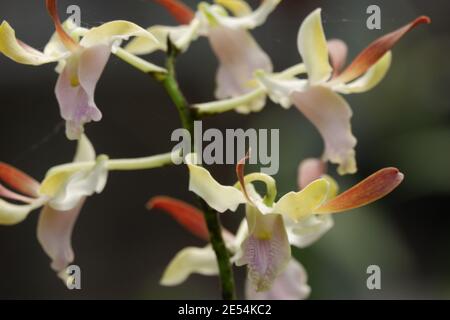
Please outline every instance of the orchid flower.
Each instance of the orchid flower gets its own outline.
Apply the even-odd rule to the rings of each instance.
[[[212,49],[219,61],[219,66],[216,77],[217,87],[215,93],[216,99],[223,99],[237,97],[250,92],[258,86],[254,74],[256,70],[263,70],[270,73],[273,68],[269,57],[251,36],[249,30],[261,25],[265,22],[269,14],[274,10],[281,0],[263,0],[259,8],[253,11],[245,1],[239,0],[215,0],[216,4],[212,5],[203,2],[198,5],[198,10],[195,14],[179,0],[156,0],[175,16],[182,25],[176,27],[158,26],[151,27],[147,30],[157,37],[161,45],[152,44],[148,39],[140,38],[135,39],[127,45],[126,50],[133,54],[148,54],[157,50],[167,50],[167,38],[169,38],[178,50],[185,51],[189,46],[191,42],[200,36],[204,36],[208,38]],[[247,113],[260,110],[264,107],[266,99],[265,94],[235,108],[238,112]],[[229,10],[234,16],[228,15]]]
[[[423,16],[419,17],[406,25],[374,41],[354,59],[348,67],[341,71],[345,63],[348,48],[342,40],[332,40],[327,43],[324,33],[321,18],[321,9],[317,9],[304,20],[299,30],[297,43],[299,52],[303,60],[303,64],[296,67],[298,72],[307,74],[307,79],[292,78],[287,80],[262,71],[257,71],[257,76],[273,101],[287,108],[294,104],[318,129],[324,140],[325,147],[323,159],[339,165],[338,170],[340,174],[352,173],[356,172],[355,148],[357,141],[351,131],[350,119],[353,115],[349,105],[338,93],[346,94],[366,92],[376,86],[385,76],[390,66],[392,57],[391,49],[406,33],[422,23],[430,23],[430,18]]]
[[[218,267],[216,257],[210,244],[202,248],[194,247],[188,247],[183,249],[178,253],[174,257],[165,270],[160,282],[163,286],[173,286],[178,285],[185,281],[192,273],[196,273],[208,276],[218,275]],[[306,272],[301,264],[292,257],[284,272],[275,280],[271,290],[257,293],[252,287],[250,281],[246,281],[246,299],[265,299],[269,300],[284,299],[298,300],[307,298],[310,292],[310,288],[307,283],[307,277]],[[186,229],[193,234],[203,240],[208,241],[209,237],[208,230],[202,213],[196,208],[182,201],[168,197],[157,196],[151,199],[147,206],[150,209],[161,209],[169,214]],[[241,245],[248,234],[247,220],[243,219],[235,235],[223,228],[223,235],[226,245],[232,256],[236,256],[240,250]],[[231,258],[232,263],[237,258]]]
[[[37,236],[40,243],[44,250],[52,260],[51,267],[63,277],[66,267],[75,259],[71,244],[71,234],[86,197],[102,192],[106,183],[108,171],[106,167],[107,156],[99,156],[94,164],[87,168],[79,170],[63,170],[53,171],[57,168],[50,169],[44,181],[40,183],[17,169],[4,163],[0,163],[0,179],[11,187],[17,189],[17,193],[0,184],[0,197],[13,200],[22,204],[9,203],[0,198],[0,225],[12,225],[22,222],[33,210],[43,207],[38,221]],[[89,140],[83,134],[78,141],[78,148],[73,163],[75,164],[94,161],[96,157],[95,152]]]
[[[133,23],[126,21],[112,21],[89,30],[78,27],[70,20],[62,25],[57,12],[56,0],[47,0],[46,2],[49,13],[54,22],[56,31],[42,52],[31,47],[16,38],[15,32],[8,22],[4,21],[0,27],[0,52],[11,59],[19,63],[35,66],[54,62],[58,63],[56,71],[60,74],[54,90],[59,104],[61,116],[66,122],[66,134],[69,139],[79,139],[84,131],[84,124],[93,121],[101,121],[102,115],[95,102],[94,97],[95,89],[112,51],[116,50],[121,41],[134,36],[138,36],[146,39],[151,43],[158,43],[157,39],[150,33]]]
[[[192,153],[185,158],[190,174],[189,189],[205,200],[208,205],[219,212],[236,211],[240,204],[246,204],[247,231],[244,238],[239,231],[238,241],[228,235],[230,251],[234,254],[232,261],[238,265],[247,265],[249,280],[254,291],[261,292],[271,290],[276,280],[286,283],[285,273],[299,275],[303,274],[302,268],[292,262],[290,245],[305,247],[316,240],[333,226],[330,214],[346,211],[366,205],[385,196],[398,186],[403,179],[403,175],[395,168],[387,168],[380,170],[353,187],[337,196],[337,185],[331,177],[323,176],[310,182],[299,192],[289,192],[276,201],[276,186],[273,178],[262,173],[255,173],[244,175],[245,158],[237,166],[238,183],[233,186],[225,186],[216,181],[206,169],[196,164],[196,158]],[[209,275],[216,274],[217,270],[212,249],[208,246],[202,249],[188,248],[178,254],[167,269],[162,281],[166,285],[174,285],[183,281],[193,272]],[[262,198],[254,186],[254,182],[262,182],[266,185],[267,195]],[[303,171],[311,171],[311,165],[305,165]],[[311,177],[315,173],[308,172]]]

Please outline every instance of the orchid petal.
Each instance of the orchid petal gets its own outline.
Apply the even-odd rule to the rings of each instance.
[[[327,44],[330,60],[333,70],[333,75],[337,75],[342,69],[345,66],[348,50],[347,46],[345,42],[339,39],[332,39],[327,42]]]
[[[313,85],[327,80],[330,76],[332,72],[332,68],[329,63],[329,55],[328,48],[322,24],[321,15],[321,9],[317,9],[306,17],[299,30],[297,42],[299,52],[306,67],[310,84]]]
[[[215,0],[215,3],[222,6],[231,11],[234,15],[239,17],[251,14],[252,13],[252,9],[249,4],[245,1],[241,0]]]
[[[151,41],[158,43],[158,41],[151,33],[139,26],[131,22],[122,20],[118,20],[116,21],[112,21],[93,28],[88,31],[84,36],[80,43],[80,45],[87,48],[92,46],[105,45],[109,46],[113,44],[118,41],[127,40],[131,37],[142,37],[146,38]]]
[[[49,63],[58,61],[62,56],[47,55],[27,45],[16,38],[14,29],[4,20],[0,26],[0,52],[9,58],[18,63],[30,65],[35,65],[35,66]]]
[[[324,203],[327,198],[330,186],[329,182],[325,178],[320,178],[307,185],[304,189],[298,192],[290,192],[284,195],[275,205],[272,212],[278,213],[290,218],[296,222],[313,214],[318,207]]]
[[[249,14],[237,17],[231,17],[218,14],[217,10],[213,10],[215,6],[202,6],[202,10],[205,10],[210,15],[214,17],[218,24],[229,28],[238,29],[253,29],[265,23],[268,17],[281,1],[282,0],[263,0],[260,6],[255,10]]]
[[[217,99],[223,99],[240,96],[254,90],[257,85],[253,80],[255,70],[272,71],[272,64],[268,56],[246,30],[238,29],[233,29],[221,26],[216,26],[211,28],[208,37],[212,48],[220,63],[216,78],[217,86],[215,94]],[[265,96],[260,99],[253,101],[250,111],[258,111],[265,105]]]
[[[164,7],[180,24],[189,24],[192,20],[193,19],[195,14],[194,13],[190,8],[181,1],[179,0],[153,0]]]
[[[98,157],[96,165],[92,169],[85,171],[79,171],[74,173],[68,172],[60,172],[53,175],[49,175],[42,184],[41,189],[41,193],[51,197],[48,203],[54,209],[61,211],[67,211],[73,209],[80,201],[84,197],[92,195],[95,193],[101,193],[105,186],[108,172],[106,166],[107,158],[103,156]]]
[[[28,215],[32,211],[42,205],[41,201],[37,201],[31,204],[25,205],[19,205],[11,204],[1,199],[0,200],[0,225],[14,225],[19,223],[23,221]]]
[[[65,270],[68,265],[74,261],[74,255],[71,243],[71,237],[74,226],[86,198],[81,198],[74,208],[67,211],[59,211],[48,205],[44,206],[41,212],[38,223],[37,232],[37,237],[39,242],[52,261],[51,265],[52,269],[58,272]]]
[[[217,275],[219,271],[215,254],[211,246],[209,245],[203,248],[187,247],[182,250],[174,257],[165,270],[161,280],[160,279],[160,284],[164,286],[175,286],[180,284],[186,280],[192,273],[196,273],[208,276]]]
[[[194,19],[189,25],[185,25],[173,27],[159,25],[150,27],[148,31],[155,36],[158,42],[153,41],[143,37],[136,37],[126,45],[125,49],[132,54],[141,55],[149,54],[155,51],[160,50],[167,51],[167,39],[170,38],[170,40],[177,49],[183,52],[187,50],[191,42],[197,39],[199,34],[198,33],[200,23],[198,19]]]
[[[73,162],[77,162],[94,161],[96,157],[96,153],[92,144],[86,135],[82,135],[78,141],[77,148],[74,158]]]
[[[39,193],[40,184],[34,179],[25,173],[12,166],[2,162],[0,162],[0,181],[4,182],[11,187],[20,192],[28,196],[33,197],[38,197]]]
[[[219,212],[223,213],[227,210],[236,211],[238,205],[247,202],[241,191],[236,188],[229,186],[224,186],[217,182],[206,169],[194,164],[193,155],[191,154],[186,156],[186,162],[188,166],[190,174],[189,186],[189,190],[195,193],[208,203],[208,205]]]
[[[179,200],[173,198],[162,196],[158,196],[152,198],[148,203],[146,207],[149,209],[159,209],[164,211],[171,215],[176,221],[186,229],[196,236],[206,241],[209,241],[209,232],[202,212],[198,209],[189,204]]]
[[[322,160],[314,158],[310,158],[303,160],[300,164],[298,168],[298,183],[299,189],[302,189],[312,182],[322,177],[326,170],[326,164]]]
[[[17,201],[29,204],[30,203],[32,203],[35,199],[28,197],[22,195],[12,191],[0,184],[0,197],[4,197],[3,198]]]
[[[337,213],[361,207],[371,203],[385,196],[394,190],[403,180],[404,176],[397,168],[385,168],[378,171],[351,188],[340,194],[315,210],[316,214],[322,214]]]
[[[291,259],[286,269],[274,282],[271,289],[268,291],[260,292],[256,292],[249,281],[246,282],[246,298],[249,300],[301,300],[305,299],[309,296],[311,289],[307,283],[308,278],[305,270],[301,264],[294,259]]]
[[[345,100],[331,90],[325,87],[319,86],[312,87],[303,92],[294,92],[291,97],[297,107],[317,128],[324,139],[325,149],[323,159],[339,164],[338,173],[343,174],[356,172],[355,147],[357,142],[351,131],[351,125],[350,120],[352,116],[352,112],[349,106]]]
[[[58,79],[56,86],[55,91],[60,107],[61,115],[66,121],[66,134],[69,139],[78,139],[84,131],[84,124],[93,121],[100,121],[102,117],[100,110],[96,106],[94,98],[94,92],[98,81],[105,67],[110,55],[110,48],[104,44],[84,49],[78,57],[72,57],[80,61],[70,61],[77,69],[77,74],[73,74],[73,68],[69,63],[63,70]],[[73,81],[74,77],[78,79],[78,83],[74,85]]]
[[[287,230],[290,244],[299,248],[304,248],[309,246],[318,240],[334,226],[334,222],[331,215],[312,215],[308,217],[303,219],[302,219],[297,222],[294,222],[290,219],[285,219],[285,223]]]
[[[248,276],[255,291],[265,291],[270,289],[275,280],[285,269],[291,257],[291,251],[282,216],[278,214],[271,214],[263,215],[253,206],[247,204],[247,219],[249,227],[249,235],[242,245],[242,257],[237,261],[236,265],[247,265],[248,269]]]
[[[287,109],[291,107],[293,103],[291,98],[291,94],[295,91],[301,91],[306,90],[308,85],[308,81],[304,79],[299,79],[295,78],[291,79],[280,79],[275,75],[271,75],[266,73],[262,71],[257,71],[255,75],[260,83],[266,90],[271,100],[275,103],[280,104],[283,108]]]
[[[417,26],[424,23],[428,24],[432,22],[429,17],[421,16],[412,21],[406,25],[400,28],[377,39],[364,49],[353,61],[335,80],[336,82],[345,83],[353,80],[361,76],[389,51],[390,51],[397,42],[406,34]]]
[[[386,54],[371,67],[368,70],[364,75],[357,79],[349,83],[345,84],[339,84],[334,87],[333,86],[333,90],[344,94],[359,93],[365,92],[370,90],[380,83],[387,73],[391,65],[392,55],[389,50]]]

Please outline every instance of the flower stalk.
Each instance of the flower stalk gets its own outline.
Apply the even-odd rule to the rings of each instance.
[[[222,298],[225,300],[232,300],[236,299],[235,286],[233,272],[230,260],[230,256],[222,236],[222,228],[217,211],[213,209],[202,199],[198,197],[209,232],[211,244],[216,255],[219,269],[219,274],[222,291]],[[187,130],[193,135],[194,122],[197,118],[197,116],[190,107],[179,86],[176,76],[175,65],[178,51],[168,40],[168,50],[166,62],[167,73],[154,74],[156,79],[162,84],[170,98],[177,108],[183,128]]]

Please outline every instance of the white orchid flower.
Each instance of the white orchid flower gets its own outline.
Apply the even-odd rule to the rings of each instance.
[[[78,146],[73,164],[91,162],[89,167],[78,170],[60,170],[54,171],[56,167],[49,170],[45,179],[40,183],[12,166],[2,163],[0,165],[0,180],[18,191],[12,191],[4,186],[0,185],[0,197],[10,199],[24,204],[9,203],[0,198],[0,225],[12,225],[22,222],[33,210],[43,207],[38,222],[37,237],[44,250],[52,260],[52,268],[63,276],[65,269],[74,259],[74,255],[71,244],[71,234],[86,197],[102,192],[105,186],[108,172],[106,156],[100,156],[94,161],[96,157],[94,149],[88,139],[83,135],[78,141]]]
[[[176,27],[160,26],[152,26],[147,30],[158,38],[160,45],[155,44],[143,38],[136,38],[126,46],[126,50],[133,54],[148,54],[158,50],[167,50],[167,38],[169,38],[178,50],[185,51],[189,46],[191,42],[201,36],[207,37],[214,52],[219,61],[219,66],[216,77],[216,88],[215,95],[217,99],[223,99],[237,97],[250,92],[259,86],[254,76],[255,70],[263,70],[270,73],[273,68],[269,57],[252,37],[249,31],[263,24],[271,13],[282,0],[263,0],[260,6],[253,11],[244,0],[216,0],[216,4],[212,5],[203,2],[198,5],[199,10],[195,13],[178,0],[158,0],[158,2],[174,15],[182,25]],[[247,113],[260,110],[264,107],[266,99],[265,95],[260,95],[247,103],[235,108],[238,112]],[[229,10],[234,16],[228,15]]]
[[[345,43],[340,40],[331,40],[327,42],[323,29],[321,18],[321,9],[316,9],[303,21],[299,30],[297,43],[299,52],[303,60],[303,64],[296,67],[298,73],[307,73],[307,79],[300,79],[293,77],[291,79],[281,78],[277,75],[261,71],[257,71],[257,76],[273,101],[287,108],[294,104],[318,129],[324,140],[325,147],[323,159],[339,165],[338,170],[339,174],[356,173],[355,147],[357,142],[351,131],[351,123],[352,111],[347,103],[339,94],[361,93],[374,88],[385,76],[390,66],[392,57],[390,50],[406,33],[421,23],[430,23],[430,18],[422,16],[404,26],[376,40],[360,53],[346,69],[341,71],[346,59],[347,49]]]
[[[84,131],[84,124],[93,121],[101,121],[102,115],[95,102],[94,94],[97,83],[106,65],[111,53],[117,49],[120,42],[134,36],[145,38],[150,43],[157,44],[158,40],[150,33],[133,23],[126,21],[112,21],[89,30],[77,27],[70,19],[62,26],[57,13],[56,0],[47,0],[47,7],[54,22],[56,31],[45,48],[43,52],[37,50],[25,44],[16,38],[15,32],[9,24],[4,20],[0,27],[0,52],[11,59],[19,63],[36,66],[49,63],[58,63],[57,71],[59,76],[55,89],[55,93],[59,104],[61,116],[66,122],[66,131],[68,139],[78,139]]]
[[[244,176],[244,159],[237,166],[238,183],[233,186],[225,186],[216,181],[207,169],[197,165],[195,154],[186,155],[185,160],[190,172],[189,189],[198,195],[212,208],[220,212],[235,211],[240,204],[245,204],[247,226],[245,236],[236,237],[239,241],[229,241],[229,249],[233,254],[232,261],[239,265],[247,265],[249,278],[254,291],[258,292],[270,290],[275,282],[284,272],[300,274],[299,269],[286,271],[291,259],[290,244],[302,248],[312,243],[332,227],[330,214],[345,211],[368,204],[388,194],[401,183],[403,176],[396,168],[382,169],[352,188],[338,195],[336,183],[329,177],[325,176],[312,180],[299,192],[289,192],[276,201],[276,183],[270,176],[260,173],[254,173]],[[181,283],[193,272],[209,275],[218,273],[211,246],[200,249],[186,248],[176,256],[167,269],[162,281],[166,285],[175,285]],[[266,185],[267,194],[262,198],[253,185],[258,181]],[[168,211],[188,212],[189,210],[166,206],[162,208]],[[202,232],[204,238],[208,238],[205,226]],[[232,239],[228,232],[224,232],[225,238]]]

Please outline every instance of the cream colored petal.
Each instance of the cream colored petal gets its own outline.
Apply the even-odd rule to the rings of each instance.
[[[260,83],[265,89],[271,100],[275,103],[280,104],[284,108],[290,108],[293,103],[291,97],[292,93],[297,90],[302,91],[306,89],[308,85],[308,80],[294,78],[288,79],[280,79],[277,75],[269,74],[261,71],[257,71],[255,75]]]
[[[29,205],[20,205],[12,204],[7,202],[0,198],[0,225],[14,225],[19,223],[23,221],[27,217],[29,213],[43,204],[42,200],[39,200]]]
[[[246,282],[246,298],[249,300],[302,300],[308,298],[311,291],[310,287],[307,283],[308,278],[305,270],[299,262],[292,258],[289,263],[286,269],[274,282],[272,287],[269,291],[257,292],[254,290],[249,281]]]
[[[165,270],[161,280],[160,279],[160,284],[164,286],[175,286],[180,284],[186,280],[192,273],[197,273],[203,275],[210,276],[218,274],[218,267],[215,254],[211,246],[207,246],[203,248],[188,247],[182,250],[174,257]]]
[[[155,43],[158,43],[158,41],[151,33],[137,25],[131,22],[121,20],[112,21],[93,28],[89,30],[81,40],[80,44],[85,47],[89,47],[102,44],[110,45],[118,41],[130,39],[128,38],[132,37],[142,37],[146,38]]]
[[[304,248],[311,245],[323,236],[327,232],[333,227],[334,223],[333,219],[331,215],[313,215],[306,218],[302,219],[295,223],[290,219],[285,219],[285,224],[288,232],[289,242],[293,245],[299,248]]]
[[[81,171],[70,174],[61,186],[59,187],[54,195],[47,194],[52,197],[48,203],[54,209],[61,211],[67,211],[73,209],[80,201],[84,197],[92,195],[95,193],[101,193],[105,186],[108,173],[106,166],[107,158],[103,156],[100,156],[97,161],[96,165],[91,169],[87,171]]]
[[[224,186],[217,182],[205,168],[194,164],[196,162],[192,160],[193,155],[186,155],[186,162],[188,166],[190,174],[189,186],[189,190],[195,193],[203,199],[212,208],[222,213],[228,210],[235,211],[239,205],[247,201],[241,191],[234,187],[230,186]]]
[[[83,134],[78,141],[78,143],[76,152],[73,163],[74,162],[78,162],[91,161],[95,160],[96,156],[96,153],[92,144],[85,134]]]
[[[325,149],[323,157],[325,161],[329,161],[339,165],[338,170],[339,174],[356,173],[355,147],[357,142],[351,131],[351,123],[352,111],[346,101],[340,96],[328,88],[320,86],[316,86],[310,88],[303,92],[296,91],[292,93],[291,98],[299,110],[311,121],[321,134],[325,145]]]
[[[0,52],[9,58],[18,63],[30,65],[40,65],[57,61],[62,57],[60,56],[47,55],[42,52],[35,49],[27,45],[16,38],[14,29],[4,20],[0,27]]]
[[[191,42],[195,41],[199,37],[199,32],[200,23],[199,19],[194,18],[189,25],[182,25],[173,27],[171,26],[163,26],[161,25],[153,26],[147,29],[150,33],[154,35],[158,42],[154,42],[154,41],[145,37],[135,37],[124,49],[133,54],[140,55],[149,54],[158,50],[167,51],[167,38],[170,37],[170,39],[177,49],[183,52],[187,50]]]
[[[314,181],[307,186],[302,190],[298,192],[290,192],[283,196],[275,205],[272,212],[278,213],[290,218],[296,222],[312,215],[316,209],[326,201],[330,185],[326,179],[322,178]]]
[[[335,86],[333,86],[333,90],[346,94],[356,93],[360,93],[365,92],[370,90],[380,83],[387,73],[390,67],[392,59],[392,54],[389,50],[385,55],[362,76],[359,78],[349,83],[345,84],[338,84]]]
[[[242,0],[215,0],[214,2],[217,4],[222,6],[229,10],[236,16],[243,16],[248,15],[252,13],[252,9],[251,7],[246,1]]]
[[[299,30],[297,42],[299,52],[306,67],[310,84],[313,85],[328,80],[333,70],[329,62],[328,46],[323,29],[321,17],[321,9],[316,9],[304,20]]]
[[[214,6],[202,6],[201,9],[207,11],[209,15],[211,15],[218,24],[228,27],[236,29],[252,29],[261,25],[264,24],[268,17],[275,9],[282,0],[263,0],[260,6],[254,11],[249,14],[236,17],[232,17],[224,15],[219,13],[218,10],[214,10]]]

